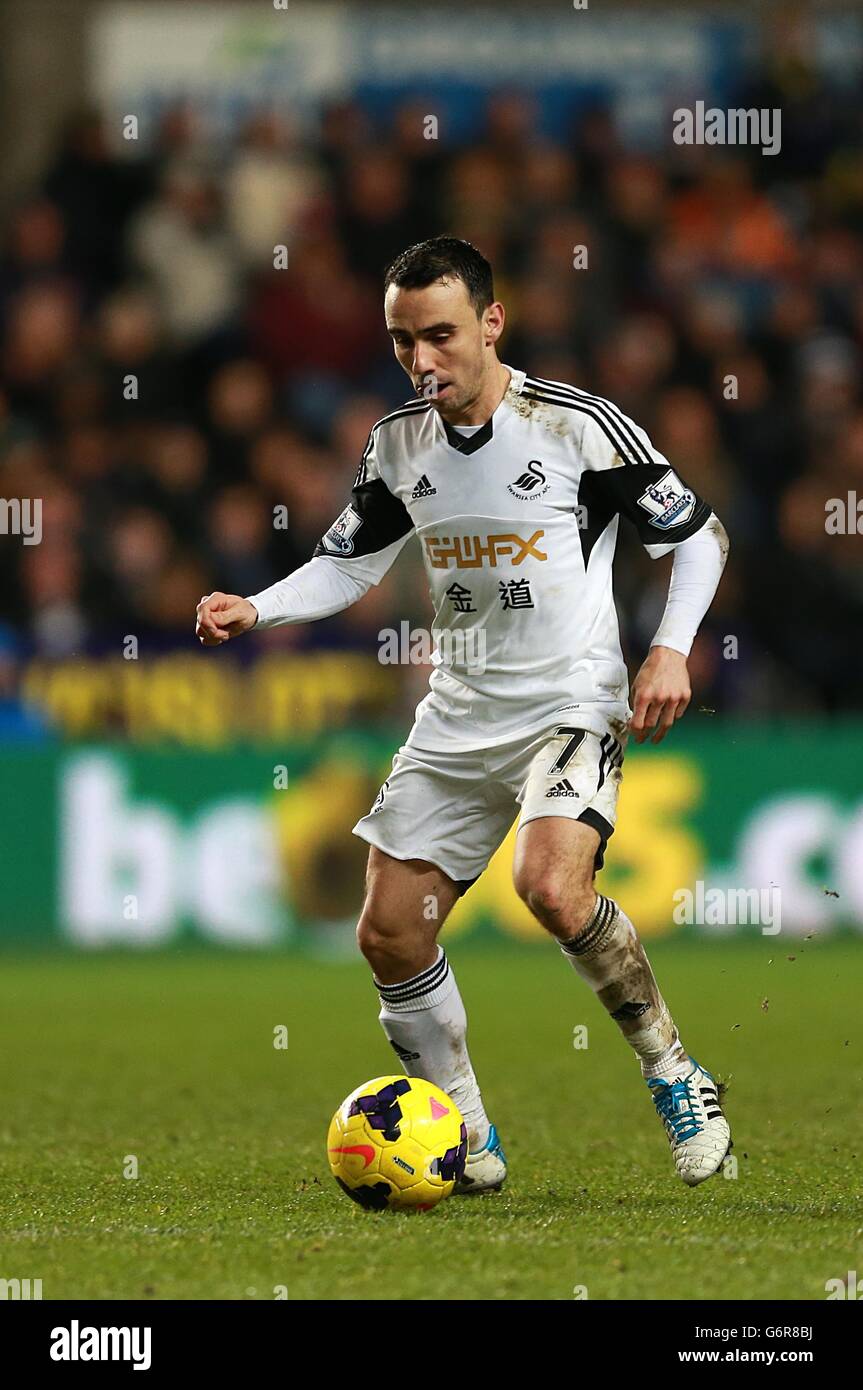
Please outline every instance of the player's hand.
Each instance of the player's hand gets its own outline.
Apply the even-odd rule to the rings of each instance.
[[[633,683],[631,697],[633,714],[629,727],[637,743],[645,742],[655,726],[655,732],[651,741],[656,744],[662,740],[675,721],[685,713],[691,698],[691,692],[686,659],[680,652],[658,645],[652,647]]]
[[[209,595],[203,596],[196,610],[196,634],[204,646],[216,646],[251,629],[258,621],[258,611],[250,601],[240,596],[215,591]]]

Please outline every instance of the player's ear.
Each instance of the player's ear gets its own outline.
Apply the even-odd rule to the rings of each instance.
[[[496,342],[502,333],[505,322],[505,313],[504,306],[499,301],[495,301],[483,311],[483,331],[488,343]]]

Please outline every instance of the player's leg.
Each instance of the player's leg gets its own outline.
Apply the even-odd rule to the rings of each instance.
[[[515,888],[538,921],[556,938],[579,976],[589,984],[638,1056],[645,1078],[688,1068],[690,1063],[634,926],[623,910],[612,900],[595,892],[595,862],[602,840],[594,826],[559,815],[532,820],[520,828],[516,842],[514,873]]]
[[[372,966],[381,1002],[380,1020],[407,1073],[423,1076],[449,1093],[458,1104],[468,1129],[469,1151],[465,1173],[456,1190],[484,1191],[499,1187],[506,1174],[506,1162],[495,1127],[488,1121],[467,1048],[466,1012],[451,967],[436,937],[456,899],[482,872],[512,824],[516,809],[511,789],[490,783],[482,754],[452,752],[442,737],[437,752],[402,747],[370,813],[359,820],[353,830],[374,847],[369,859],[368,884],[359,930],[360,946]]]
[[[357,930],[359,947],[372,969],[381,1004],[380,1021],[406,1072],[430,1080],[452,1097],[465,1119],[470,1150],[482,1150],[491,1130],[467,1047],[467,1016],[453,971],[442,947],[437,942],[437,934],[461,892],[460,885],[432,863],[416,859],[399,861],[373,845],[369,854],[365,899]]]
[[[633,923],[615,901],[596,893],[593,878],[613,829],[623,750],[613,740],[568,729],[534,757],[521,798],[523,809],[513,865],[516,890],[543,926],[559,941],[564,954],[606,1008],[637,1055],[669,1137],[678,1173],[692,1185],[715,1173],[727,1151],[730,1137],[713,1078],[686,1053]]]

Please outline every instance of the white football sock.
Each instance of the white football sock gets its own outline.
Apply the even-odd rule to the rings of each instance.
[[[581,931],[571,941],[561,944],[561,949],[582,979],[588,983],[611,1015],[640,1059],[642,1074],[647,1080],[658,1076],[679,1078],[692,1070],[692,1063],[679,1039],[676,1027],[660,992],[643,947],[630,920],[613,900],[598,895],[593,912]]]
[[[431,1082],[448,1094],[459,1108],[467,1129],[469,1151],[482,1149],[488,1137],[490,1126],[468,1053],[466,1041],[467,1022],[465,1009],[453,974],[443,949],[438,945],[438,956],[433,965],[412,978],[394,985],[384,985],[374,979],[381,1001],[380,1021],[407,1074],[421,1077]]]
[[[678,1042],[670,1047],[666,1052],[650,1063],[642,1062],[642,1074],[645,1079],[652,1079],[657,1078],[678,1080],[688,1075],[693,1069],[693,1061],[685,1052],[681,1058],[681,1046]]]

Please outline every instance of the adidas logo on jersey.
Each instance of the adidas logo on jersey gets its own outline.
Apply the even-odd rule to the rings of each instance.
[[[431,485],[427,476],[424,473],[417,482],[411,494],[411,500],[417,500],[437,494],[437,489]]]
[[[546,797],[561,797],[565,796],[574,797],[578,797],[579,793],[572,788],[571,782],[567,779],[563,779],[556,783],[555,786],[546,793]]]
[[[518,478],[508,485],[508,490],[510,494],[522,500],[527,497],[538,498],[548,491],[549,486],[540,461],[531,459],[526,470]]]

